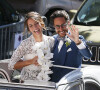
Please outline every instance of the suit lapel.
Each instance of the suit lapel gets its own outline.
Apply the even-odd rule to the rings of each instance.
[[[54,48],[53,50],[55,50],[55,49],[57,45],[58,41],[59,40],[55,39]]]
[[[57,39],[57,35],[55,38],[55,40],[53,52],[54,53],[53,60],[55,61],[54,64],[59,65],[64,65],[64,63],[66,59],[67,55],[66,57],[67,53],[66,55],[67,51],[67,50],[70,46],[70,45],[66,47],[65,41],[66,42],[65,40],[64,43],[59,53],[58,52],[58,44],[59,44]]]

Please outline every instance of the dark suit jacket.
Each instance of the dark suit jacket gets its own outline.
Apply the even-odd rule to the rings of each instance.
[[[52,64],[57,65],[59,65],[73,67],[77,68],[81,67],[81,65],[83,57],[87,58],[88,60],[92,55],[86,44],[84,39],[83,36],[79,36],[79,38],[83,41],[86,46],[86,48],[85,49],[81,49],[81,50],[77,48],[76,44],[75,44],[72,40],[70,45],[66,47],[65,43],[66,41],[64,43],[59,53],[58,52],[58,47],[59,41],[57,39],[58,34],[56,35],[54,35],[55,41],[54,48],[52,52],[54,53],[53,59],[51,59],[55,62]],[[58,82],[63,76],[73,70],[71,69],[67,69],[57,68],[53,67],[52,70],[53,70],[53,74],[51,76],[51,81]],[[70,51],[67,50],[71,49],[70,50]]]

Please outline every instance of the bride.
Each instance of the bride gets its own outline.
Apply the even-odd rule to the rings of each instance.
[[[53,73],[52,72],[50,68],[52,65],[52,61],[49,60],[53,57],[53,53],[52,55],[51,50],[53,47],[54,43],[54,39],[52,37],[43,35],[42,31],[43,27],[45,30],[45,26],[43,21],[40,15],[36,12],[29,12],[26,17],[24,25],[27,30],[32,33],[32,35],[26,39],[21,42],[21,43],[15,51],[12,56],[10,61],[8,65],[8,68],[11,70],[18,69],[22,69],[21,74],[21,80],[41,80],[46,81],[50,80],[49,74]],[[23,60],[20,59],[23,58]]]

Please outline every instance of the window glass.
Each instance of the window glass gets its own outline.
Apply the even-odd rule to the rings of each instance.
[[[0,72],[0,78],[3,79],[4,79],[4,77]]]
[[[5,74],[1,71],[0,72],[0,79],[6,79],[6,78]]]
[[[76,85],[69,89],[70,90],[82,90],[82,86],[79,84],[80,85]]]
[[[90,82],[86,82],[85,85],[85,90],[100,90],[100,85],[99,87],[96,83]]]
[[[83,6],[79,12],[77,16],[77,20],[78,22],[83,24],[86,25],[100,26],[100,0],[87,0],[87,1]]]

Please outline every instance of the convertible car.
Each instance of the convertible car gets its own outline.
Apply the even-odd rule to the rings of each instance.
[[[86,36],[85,38],[90,41],[94,40],[98,40],[98,42],[92,43],[94,42],[89,43],[90,46],[93,53],[93,57],[95,57],[90,59],[91,60],[85,60],[83,61],[87,64],[83,65],[82,64],[82,68],[76,68],[60,66],[55,66],[54,64],[54,67],[62,68],[66,69],[74,69],[73,71],[69,73],[62,77],[60,81],[56,83],[54,82],[49,82],[51,81],[46,82],[42,81],[26,80],[24,82],[20,82],[19,76],[21,71],[15,70],[14,71],[8,70],[8,65],[9,59],[4,60],[0,60],[0,90],[100,90],[100,56],[100,39],[98,38],[100,33],[99,34],[100,20],[100,8],[99,10],[100,4],[100,0],[85,0],[83,4],[81,5],[83,5],[80,9],[78,13],[77,13],[73,22],[77,25],[77,24],[81,23],[80,25],[80,27],[82,23],[82,26],[80,30],[80,32],[82,28],[83,29],[82,32],[80,33],[83,34]],[[84,29],[83,28],[84,27],[88,27],[88,29],[86,28]],[[88,36],[90,37],[87,38],[87,36]],[[84,31],[83,30],[85,30],[86,29],[86,31]],[[94,10],[94,14],[93,12]],[[91,37],[93,38],[90,38]],[[91,65],[88,65],[89,64]]]
[[[72,69],[76,69],[71,72],[67,74],[58,82],[57,83],[48,81],[49,82],[42,81],[26,80],[23,82],[19,82],[18,75],[19,75],[19,71],[14,71],[8,70],[8,65],[9,59],[6,60],[1,60],[0,63],[0,90],[100,90],[100,66],[82,66],[84,67],[77,69],[79,68],[74,68]],[[58,68],[62,68],[66,69],[67,68],[71,68],[71,69],[73,68],[69,67],[58,66]]]

